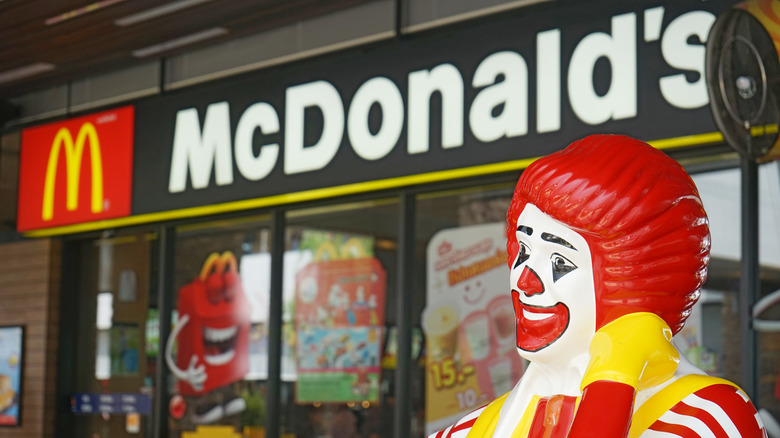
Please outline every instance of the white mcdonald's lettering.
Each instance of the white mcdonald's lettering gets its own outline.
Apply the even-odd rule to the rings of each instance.
[[[612,16],[609,31],[595,31],[583,36],[570,52],[563,52],[563,29],[548,29],[536,34],[536,71],[529,71],[528,53],[505,50],[488,53],[471,72],[464,73],[455,63],[444,63],[408,72],[405,80],[395,81],[380,74],[369,78],[345,99],[335,85],[323,79],[290,86],[285,91],[283,127],[275,107],[267,102],[255,102],[241,113],[232,139],[230,103],[226,100],[209,104],[201,125],[197,107],[180,109],[176,115],[168,189],[171,194],[187,191],[189,173],[191,189],[206,189],[213,180],[220,187],[234,182],[234,166],[247,181],[259,181],[271,174],[282,156],[284,176],[324,170],[337,156],[340,148],[350,146],[355,154],[366,162],[382,160],[397,148],[406,126],[406,156],[427,154],[434,147],[446,151],[464,146],[467,129],[482,144],[528,135],[531,129],[540,134],[561,131],[564,109],[570,109],[580,122],[591,126],[639,117],[639,90],[660,90],[663,99],[672,107],[680,109],[702,108],[708,101],[704,70],[705,42],[716,16],[706,11],[690,11],[676,17],[664,17],[665,7],[653,7],[640,14],[633,12]],[[320,112],[323,128],[315,144],[304,144],[305,130],[311,124],[306,118],[313,111]],[[434,94],[440,95],[440,145],[431,145],[432,115],[431,101]],[[660,45],[662,59],[640,59],[640,45]],[[381,123],[378,130],[371,130],[368,114],[375,105],[381,109]],[[669,65],[658,78],[648,77],[646,65],[664,62]],[[597,64],[605,62],[609,65],[610,74],[596,84]],[[269,137],[282,131],[283,144],[271,142]],[[269,141],[255,148],[258,133]],[[535,109],[536,127],[528,125]],[[644,29],[644,40],[638,38],[638,29]],[[534,73],[536,86],[532,88],[531,80]],[[464,93],[470,85],[472,93]]]
[[[85,143],[88,139],[90,148],[90,159],[92,180],[91,185],[91,212],[96,213],[101,212],[103,208],[103,176],[102,161],[98,136],[93,123],[86,122],[80,127],[75,142],[69,130],[64,127],[60,128],[56,135],[52,144],[46,172],[43,198],[42,219],[46,221],[51,220],[53,216],[54,193],[59,156],[60,146],[65,148],[67,186],[66,205],[68,211],[76,210],[78,203],[79,182],[81,170],[82,159]]]

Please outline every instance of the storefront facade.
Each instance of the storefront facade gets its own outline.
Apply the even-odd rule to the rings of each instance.
[[[43,348],[49,401],[17,412],[21,418],[40,408],[45,426],[40,436],[67,429],[69,436],[309,436],[422,437],[507,390],[522,375],[524,364],[502,340],[508,336],[504,220],[516,179],[530,162],[591,133],[627,134],[649,142],[681,162],[697,181],[712,225],[713,252],[709,279],[701,299],[676,344],[702,370],[738,382],[767,414],[780,418],[780,344],[777,333],[755,332],[759,347],[755,357],[740,357],[738,320],[746,311],[739,308],[739,175],[737,155],[726,146],[712,119],[704,73],[704,42],[717,15],[735,3],[723,2],[601,2],[598,7],[547,1],[179,89],[54,121],[48,120],[10,129],[3,138],[20,148],[17,228],[28,240],[3,245],[10,248],[46,243],[46,264],[53,272],[41,325],[49,327],[49,350],[26,339],[25,356]],[[776,230],[780,185],[776,162],[760,168],[762,297],[780,288],[780,243]],[[25,281],[14,264],[6,276],[11,286]],[[776,305],[760,317],[777,318]],[[10,317],[8,326],[31,323]],[[23,434],[29,421],[11,432]]]

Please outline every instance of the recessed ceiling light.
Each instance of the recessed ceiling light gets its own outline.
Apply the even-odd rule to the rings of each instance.
[[[179,0],[156,7],[137,13],[123,17],[114,21],[114,24],[118,26],[127,26],[152,19],[172,13],[214,0]]]
[[[55,65],[50,63],[38,62],[14,69],[0,72],[0,83],[5,83],[14,81],[55,69]]]
[[[100,10],[112,5],[126,1],[127,0],[101,0],[73,10],[49,18],[45,20],[45,25],[52,25],[84,15],[93,12]]]
[[[163,52],[205,40],[223,35],[228,33],[228,29],[221,27],[216,27],[210,29],[173,39],[169,40],[165,42],[149,46],[139,49],[133,51],[132,54],[134,57],[141,58],[151,56]]]

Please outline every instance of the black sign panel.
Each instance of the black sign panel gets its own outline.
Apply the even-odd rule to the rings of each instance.
[[[137,104],[133,215],[256,198],[537,157],[552,152],[589,133],[622,133],[648,141],[717,131],[710,115],[704,78],[704,42],[717,13],[733,5],[730,1],[687,1],[671,2],[604,2],[546,3],[465,24],[409,36],[265,70],[149,99]]]

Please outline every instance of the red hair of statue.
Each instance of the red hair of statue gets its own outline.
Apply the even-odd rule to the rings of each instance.
[[[548,215],[580,233],[589,244],[592,256],[596,297],[596,330],[621,316],[636,312],[652,312],[663,318],[675,334],[681,329],[700,293],[700,289],[706,278],[710,246],[708,221],[694,182],[680,165],[662,152],[641,141],[621,135],[593,135],[574,142],[563,150],[537,160],[523,172],[517,184],[508,213],[507,246],[510,268],[518,252],[518,244],[515,236],[518,216],[529,202]]]

